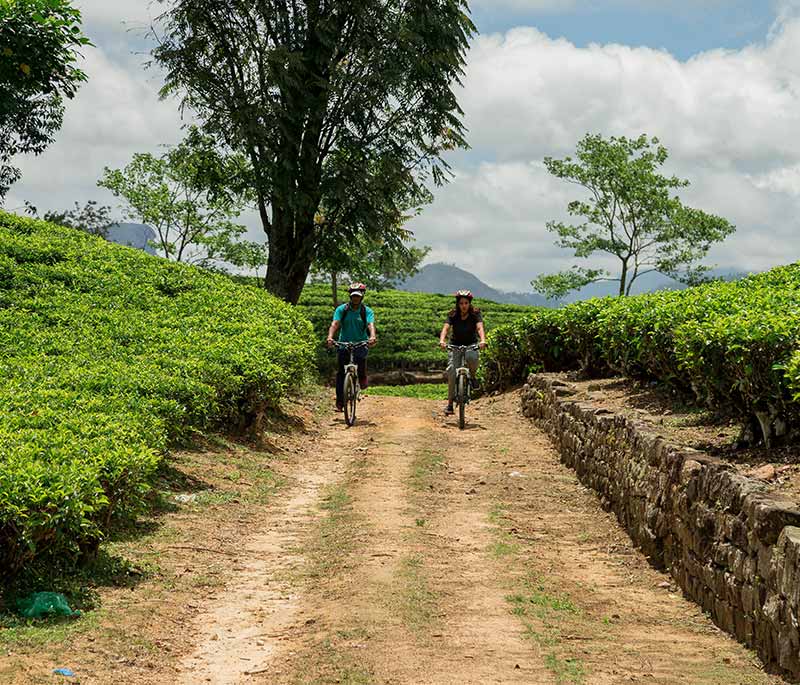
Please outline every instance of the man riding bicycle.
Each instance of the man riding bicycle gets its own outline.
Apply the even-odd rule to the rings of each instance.
[[[339,330],[339,342],[349,342],[354,343],[366,341],[370,348],[376,344],[375,318],[372,309],[362,303],[366,292],[366,285],[359,283],[354,283],[349,286],[349,302],[336,308],[328,333],[327,344],[329,348],[334,346],[334,337]],[[338,369],[336,379],[336,410],[340,412],[344,410],[344,387],[345,365],[349,363],[350,359],[348,351],[340,349],[338,353]],[[366,369],[366,362],[368,350],[365,346],[354,350],[354,358],[357,364],[359,380],[362,389],[366,389],[368,385]]]
[[[483,319],[479,309],[475,308],[472,303],[473,295],[469,290],[460,290],[455,293],[456,307],[449,312],[448,317],[440,333],[440,345],[442,349],[447,349],[447,334],[452,329],[451,345],[462,346],[468,346],[478,343],[480,349],[485,349],[486,345]],[[450,349],[448,357],[448,402],[444,412],[449,415],[454,414],[453,403],[455,393],[456,371],[458,360],[456,351]],[[469,369],[473,387],[478,388],[476,375],[479,359],[479,354],[477,350],[466,350],[464,354],[466,364]]]

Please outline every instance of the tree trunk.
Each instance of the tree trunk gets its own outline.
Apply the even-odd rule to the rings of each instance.
[[[267,291],[292,304],[297,304],[306,281],[313,259],[313,233],[314,229],[313,216],[306,226],[296,225],[293,212],[285,212],[273,207],[273,218],[268,232],[269,248],[267,270],[264,286]]]
[[[626,294],[627,277],[628,267],[627,261],[623,261],[622,265],[622,269],[620,277],[620,283],[619,296],[625,296]]]
[[[338,293],[338,275],[336,272],[332,272],[331,275],[332,296],[334,308],[339,306]]]

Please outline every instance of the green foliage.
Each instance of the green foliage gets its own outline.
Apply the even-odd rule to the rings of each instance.
[[[620,263],[620,275],[611,279],[605,270],[576,268],[559,274],[540,276],[532,281],[534,288],[550,298],[562,297],[570,291],[599,280],[619,281],[619,295],[629,295],[633,284],[638,277],[646,273],[657,271],[690,284],[699,283],[709,268],[699,265],[713,243],[722,241],[736,229],[725,219],[683,205],[673,193],[690,185],[687,180],[661,175],[658,170],[667,160],[668,154],[657,138],[649,139],[643,135],[636,139],[611,137],[608,141],[599,135],[587,134],[577,145],[577,161],[569,157],[563,160],[545,159],[545,166],[553,175],[582,187],[587,191],[586,199],[573,201],[568,206],[569,215],[579,218],[580,223],[549,222],[548,229],[558,235],[558,246],[573,250],[577,258],[588,258],[598,252],[614,256]]]
[[[111,217],[111,207],[102,205],[98,205],[97,201],[90,200],[82,208],[76,200],[73,210],[57,211],[49,210],[41,217],[44,221],[66,227],[81,230],[93,235],[106,237],[110,226],[115,223]],[[27,212],[32,216],[39,218],[35,207],[28,203]]]
[[[203,264],[220,256],[248,259],[250,255],[243,255],[231,245],[247,228],[232,221],[242,212],[247,195],[241,185],[247,162],[239,155],[223,155],[213,139],[192,126],[185,140],[159,157],[146,153],[135,154],[132,161],[122,170],[106,168],[98,184],[128,202],[128,217],[154,227],[158,237],[156,246],[165,258]]]
[[[65,0],[0,0],[0,204],[11,186],[20,178],[20,170],[10,163],[15,155],[30,153],[39,154],[52,142],[63,121],[63,99],[73,97],[86,76],[76,65],[79,49],[90,44],[81,31],[81,13]]]
[[[413,384],[415,385],[393,386],[370,386],[366,392],[370,395],[398,397],[406,397],[418,399],[433,400],[447,400],[448,389],[446,384]]]
[[[385,289],[416,274],[422,261],[431,249],[427,247],[420,248],[412,245],[413,234],[399,225],[386,227],[378,239],[363,235],[359,235],[347,240],[341,238],[330,244],[325,244],[321,246],[312,269],[312,275],[316,282],[331,282],[332,303],[339,304],[339,286],[346,288],[348,282],[362,282],[372,289]],[[328,232],[329,238],[335,234]]]
[[[490,335],[490,351],[484,358],[484,374],[491,386],[504,386],[523,381],[525,370],[532,365],[549,370],[579,369],[588,374],[618,373],[662,382],[705,407],[727,411],[758,428],[762,439],[768,444],[800,426],[800,263],[728,283],[715,282],[681,291],[667,291],[627,298],[608,298],[580,302],[558,310],[535,313]]]
[[[268,245],[260,242],[230,239],[227,235],[222,234],[209,238],[205,243],[210,261],[220,260],[226,263],[255,273],[256,278],[258,278],[260,269],[266,266],[268,259]]]
[[[446,366],[446,354],[438,347],[438,337],[447,315],[454,305],[454,300],[451,296],[414,293],[390,290],[376,292],[368,291],[365,303],[375,311],[378,345],[369,351],[369,368],[374,370],[385,369],[440,369]],[[319,341],[320,363],[323,369],[329,370],[334,362],[332,357],[323,352],[322,343],[326,338],[333,312],[329,287],[320,285],[308,285],[304,290],[298,307],[311,319]],[[532,310],[528,307],[475,300],[483,313],[487,331],[506,323],[511,323]]]
[[[295,309],[257,289],[239,287],[228,278],[152,257],[81,232],[0,212],[0,402],[4,408],[0,423],[0,574],[6,578],[36,559],[75,559],[94,548],[114,519],[135,514],[148,490],[149,480],[169,445],[202,430],[248,417],[262,402],[275,407],[289,385],[301,380],[314,359],[311,326]]]
[[[267,290],[296,303],[317,253],[322,231],[335,231],[334,241],[362,232],[374,238],[409,205],[417,208],[424,200],[428,183],[444,183],[450,171],[442,156],[449,150],[466,147],[465,132],[456,96],[473,30],[466,0],[377,0],[316,2],[272,0],[176,0],[164,14],[155,57],[167,76],[163,94],[178,94],[207,130],[246,156],[252,165],[250,181],[271,249],[266,281]],[[320,224],[314,220],[321,211],[331,220]]]
[[[534,290],[544,295],[549,299],[554,300],[562,299],[571,292],[578,290],[592,283],[605,279],[607,272],[603,270],[590,269],[573,266],[571,270],[550,274],[541,274],[530,282]]]

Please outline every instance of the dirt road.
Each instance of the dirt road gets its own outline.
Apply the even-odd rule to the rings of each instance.
[[[345,430],[337,419],[300,468],[283,504],[274,508],[271,528],[254,533],[247,546],[258,563],[244,570],[198,621],[200,639],[179,666],[183,683],[654,683],[775,683],[761,671],[754,656],[719,631],[634,550],[616,523],[558,460],[546,438],[519,414],[516,394],[472,404],[465,432],[438,413],[439,405],[410,399],[370,398],[361,404],[362,419],[354,429]],[[242,598],[255,611],[242,611]]]
[[[99,627],[66,640],[58,653],[32,646],[26,654],[9,652],[10,683],[53,682],[44,665],[69,662],[84,665],[83,683],[355,684],[612,683],[762,684],[783,682],[762,672],[754,655],[718,630],[634,549],[614,519],[560,462],[545,436],[520,415],[518,394],[478,401],[469,407],[467,431],[442,415],[440,404],[410,399],[369,397],[361,404],[359,424],[347,430],[337,415],[283,467],[284,486],[267,503],[250,506],[246,514],[231,508],[240,497],[218,492],[219,508],[175,514],[171,534],[159,543],[162,581],[117,591],[107,599]],[[208,468],[218,468],[219,457],[211,455]]]

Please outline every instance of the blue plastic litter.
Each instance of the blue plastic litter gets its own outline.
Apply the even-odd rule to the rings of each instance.
[[[67,677],[75,677],[76,674],[71,670],[67,668],[58,668],[54,669],[53,673],[57,675],[61,675]]]

